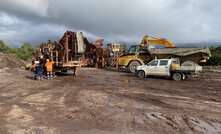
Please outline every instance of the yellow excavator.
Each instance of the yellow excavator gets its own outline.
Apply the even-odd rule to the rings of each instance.
[[[162,45],[168,48],[174,48],[175,46],[172,41],[166,40],[165,38],[161,38],[153,36],[146,36],[148,35],[144,36],[144,37],[141,42],[141,46],[143,47],[148,44],[153,44]]]
[[[211,57],[211,54],[209,48],[190,47],[182,48],[177,48],[172,41],[166,40],[165,38],[161,38],[152,36],[144,36],[144,37],[141,41],[140,45],[133,45],[129,48],[128,53],[126,53],[117,58],[117,64],[116,62],[117,67],[122,68],[127,68],[134,74],[137,66],[145,64],[154,59],[173,58],[179,58],[181,62],[181,64],[184,63],[188,63],[188,65],[190,64],[194,66],[203,61],[204,62]],[[160,45],[165,46],[165,48],[156,48],[149,44]]]

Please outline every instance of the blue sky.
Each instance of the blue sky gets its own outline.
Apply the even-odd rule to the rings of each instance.
[[[132,43],[139,43],[143,36],[147,34],[148,35],[163,37],[178,44],[183,43],[221,42],[221,19],[220,14],[221,0],[133,0],[58,0],[0,0],[0,39],[5,41],[8,44],[19,46],[24,42],[28,42],[35,44],[45,42],[49,39],[54,40],[58,40],[66,30],[83,31],[84,35],[88,37],[92,41],[102,38],[105,38],[105,43],[117,43],[121,42]]]

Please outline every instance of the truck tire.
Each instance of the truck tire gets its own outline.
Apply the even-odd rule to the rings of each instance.
[[[197,66],[197,64],[195,62],[191,61],[186,61],[182,63],[181,66]]]
[[[138,75],[140,78],[144,78],[145,76],[145,72],[143,70],[139,70],[141,71],[138,71]]]
[[[182,75],[179,73],[174,73],[172,77],[173,77],[173,80],[178,81],[182,80]]]
[[[129,65],[129,69],[131,73],[135,73],[136,67],[137,69],[137,66],[141,65],[140,62],[136,61],[132,61]]]

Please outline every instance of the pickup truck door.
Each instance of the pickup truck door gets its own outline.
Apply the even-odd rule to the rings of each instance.
[[[151,61],[151,62],[147,64],[147,68],[146,69],[147,75],[158,75],[157,69],[158,61],[159,60],[153,60],[155,61]]]
[[[157,70],[158,74],[158,75],[163,76],[170,76],[170,67],[169,60],[159,60],[159,63],[156,70]]]

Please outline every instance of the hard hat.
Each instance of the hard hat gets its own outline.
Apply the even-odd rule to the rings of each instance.
[[[50,59],[45,60],[48,62],[49,60]]]

